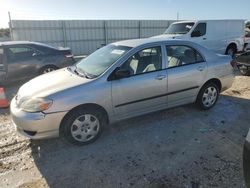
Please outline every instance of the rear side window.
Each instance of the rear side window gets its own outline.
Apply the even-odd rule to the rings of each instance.
[[[59,52],[56,50],[56,49],[44,46],[36,45],[32,45],[32,47],[38,50],[44,54],[55,54]]]
[[[191,35],[191,37],[197,37],[204,36],[206,33],[206,23],[199,23],[193,31]]]
[[[200,54],[199,52],[198,52],[194,49],[188,46],[168,46],[166,47],[168,58],[168,68],[176,67],[197,63],[205,61],[204,60]]]
[[[15,61],[24,59],[34,57],[32,56],[35,56],[33,55],[39,53],[34,49],[29,47],[23,46],[17,46],[19,47],[15,46],[17,47],[9,47],[7,50],[7,55],[10,60]]]

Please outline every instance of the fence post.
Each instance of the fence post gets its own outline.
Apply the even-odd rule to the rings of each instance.
[[[138,26],[138,37],[141,38],[141,21],[139,19]]]
[[[13,29],[12,21],[10,12],[8,12],[9,20],[9,26],[10,36],[11,40],[14,40]]]
[[[63,43],[64,47],[67,47],[67,43],[66,32],[65,21],[62,21],[62,25],[63,39]]]
[[[105,45],[109,44],[108,43],[108,39],[107,30],[107,23],[108,22],[104,21],[104,33],[105,41]]]

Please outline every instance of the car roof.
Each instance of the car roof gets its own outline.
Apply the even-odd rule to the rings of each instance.
[[[19,45],[26,45],[33,44],[42,46],[46,47],[53,48],[55,47],[49,46],[49,45],[37,42],[25,41],[6,41],[4,42],[0,42],[0,46],[4,46]]]
[[[171,43],[175,42],[177,44],[182,44],[184,43],[193,44],[193,42],[180,39],[174,39],[168,38],[161,37],[157,38],[149,38],[137,39],[133,39],[121,41],[115,42],[111,44],[121,46],[135,47],[146,44],[160,42]]]

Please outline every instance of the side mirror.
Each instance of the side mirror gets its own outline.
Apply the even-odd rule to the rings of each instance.
[[[130,71],[128,70],[123,69],[119,69],[115,71],[115,76],[117,79],[129,77],[130,75]]]
[[[200,37],[201,35],[199,31],[194,31],[191,33],[191,37]]]
[[[130,71],[124,69],[116,68],[113,72],[108,78],[108,81],[110,81],[118,79],[130,77]]]

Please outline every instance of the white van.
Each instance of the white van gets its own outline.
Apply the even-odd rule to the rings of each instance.
[[[245,33],[245,20],[198,20],[196,21],[184,21],[172,23],[164,33],[164,34],[156,36],[154,37],[163,37],[190,40],[194,42],[198,43],[218,53],[223,54],[228,54],[232,55],[239,51],[243,51],[244,47]]]

